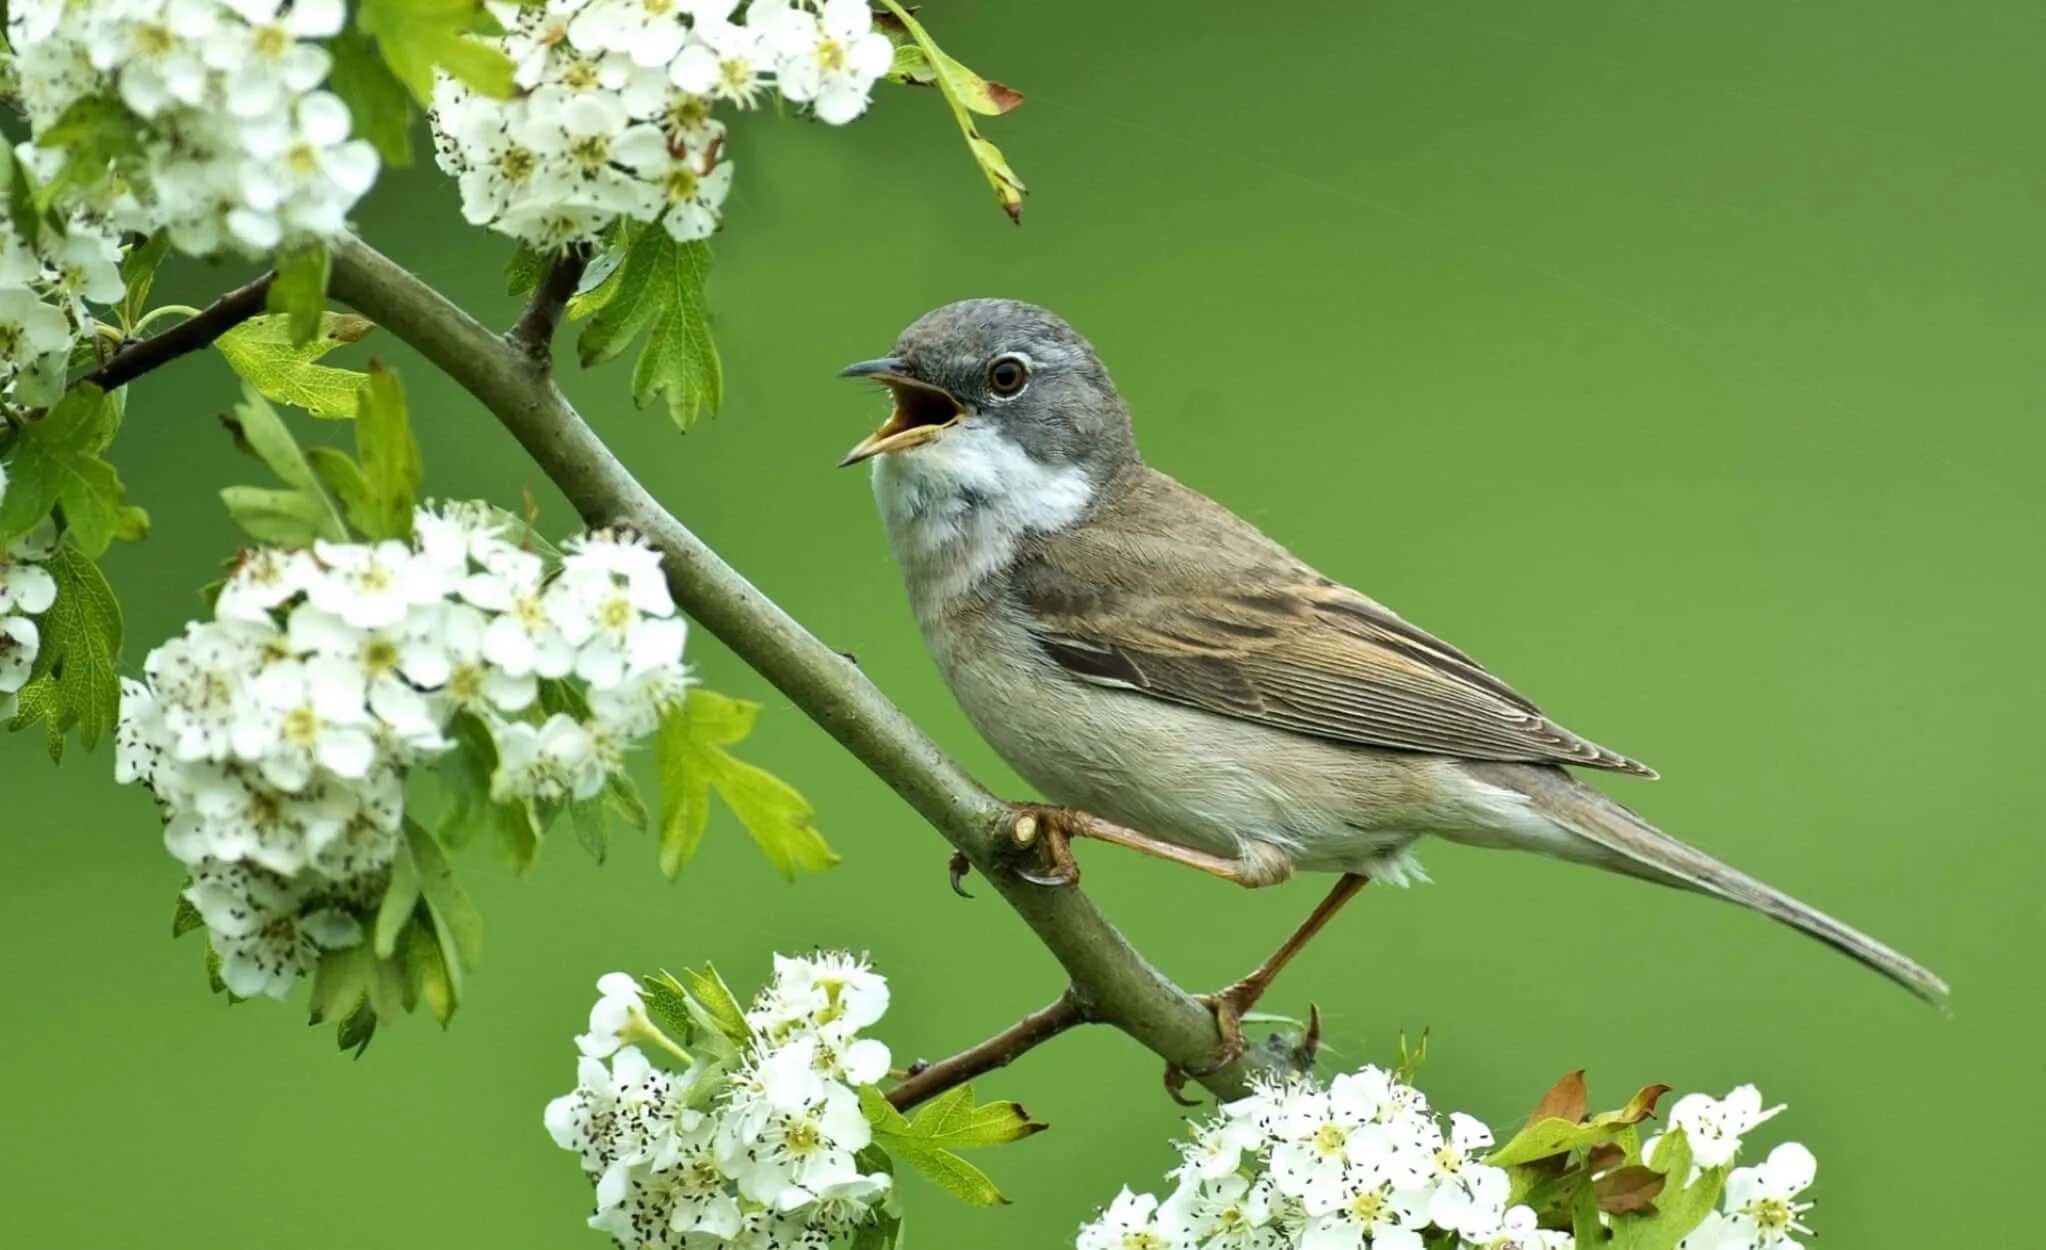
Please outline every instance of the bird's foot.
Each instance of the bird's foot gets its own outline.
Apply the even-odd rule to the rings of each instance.
[[[1014,870],[1022,880],[1044,887],[1076,886],[1080,879],[1080,869],[1070,847],[1069,817],[1065,809],[1037,804],[1018,804],[1010,830],[1010,841],[1020,860]]]
[[[948,868],[950,889],[961,898],[972,899],[974,896],[964,888],[964,881],[973,869],[971,863],[964,851],[954,851],[950,858]]]
[[[1237,982],[1218,994],[1199,996],[1197,1000],[1214,1015],[1220,1044],[1209,1058],[1196,1065],[1185,1066],[1168,1063],[1164,1080],[1169,1095],[1184,1107],[1196,1104],[1183,1096],[1186,1082],[1213,1075],[1243,1057],[1248,1047],[1242,1028],[1243,1016],[1251,1010],[1264,992],[1265,985],[1247,980]]]

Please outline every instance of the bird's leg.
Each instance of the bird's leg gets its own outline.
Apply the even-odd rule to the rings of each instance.
[[[1075,809],[1033,804],[1018,804],[1011,832],[1012,843],[1022,851],[1040,845],[1047,867],[1045,871],[1017,870],[1024,879],[1045,886],[1072,885],[1079,880],[1079,868],[1069,846],[1071,838],[1084,837],[1115,844],[1252,888],[1278,883],[1292,876],[1292,861],[1275,847],[1254,842],[1241,857],[1222,856],[1184,846],[1128,828]]]
[[[1299,927],[1254,970],[1217,994],[1201,996],[1201,1001],[1213,1011],[1223,1044],[1216,1057],[1196,1071],[1168,1067],[1167,1087],[1176,1091],[1187,1076],[1205,1076],[1238,1059],[1247,1049],[1241,1026],[1243,1016],[1251,1011],[1284,969],[1370,879],[1362,874],[1345,872]]]

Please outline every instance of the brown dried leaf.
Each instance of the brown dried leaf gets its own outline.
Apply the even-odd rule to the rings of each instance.
[[[1628,1165],[1598,1178],[1594,1183],[1598,1209],[1609,1214],[1640,1212],[1650,1209],[1653,1201],[1662,1191],[1668,1179],[1664,1174],[1642,1165]]]
[[[1588,1110],[1588,1094],[1583,1068],[1567,1074],[1545,1093],[1531,1114],[1527,1123],[1532,1125],[1549,1118],[1562,1119],[1572,1123],[1582,1122]]]

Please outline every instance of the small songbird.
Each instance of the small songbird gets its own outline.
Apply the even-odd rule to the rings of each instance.
[[[876,500],[926,644],[970,721],[1017,773],[1055,802],[1103,818],[1046,830],[1104,837],[1250,885],[1279,883],[1298,869],[1344,873],[1328,900],[1259,970],[1210,1001],[1235,1045],[1235,1023],[1292,955],[1366,879],[1402,883],[1418,874],[1410,848],[1427,833],[1468,845],[1528,850],[1734,901],[1811,934],[1936,1003],[1948,993],[1942,980],[1902,954],[1669,836],[1565,770],[1567,765],[1654,778],[1652,769],[1568,731],[1473,659],[1357,591],[1319,574],[1231,511],[1143,463],[1125,404],[1091,345],[1055,314],[1021,301],[977,298],[936,309],[908,327],[889,356],[849,366],[843,376],[878,379],[893,393],[892,415],[841,462],[872,461]]]

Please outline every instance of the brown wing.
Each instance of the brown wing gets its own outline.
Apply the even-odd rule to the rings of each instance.
[[[1654,777],[1653,770],[1568,732],[1466,654],[1417,628],[1363,595],[1320,576],[1224,509],[1167,478],[1146,472],[1144,482],[1086,526],[1041,541],[1019,561],[1013,590],[1047,656],[1081,678],[1235,718],[1339,742],[1475,759],[1580,765]]]

